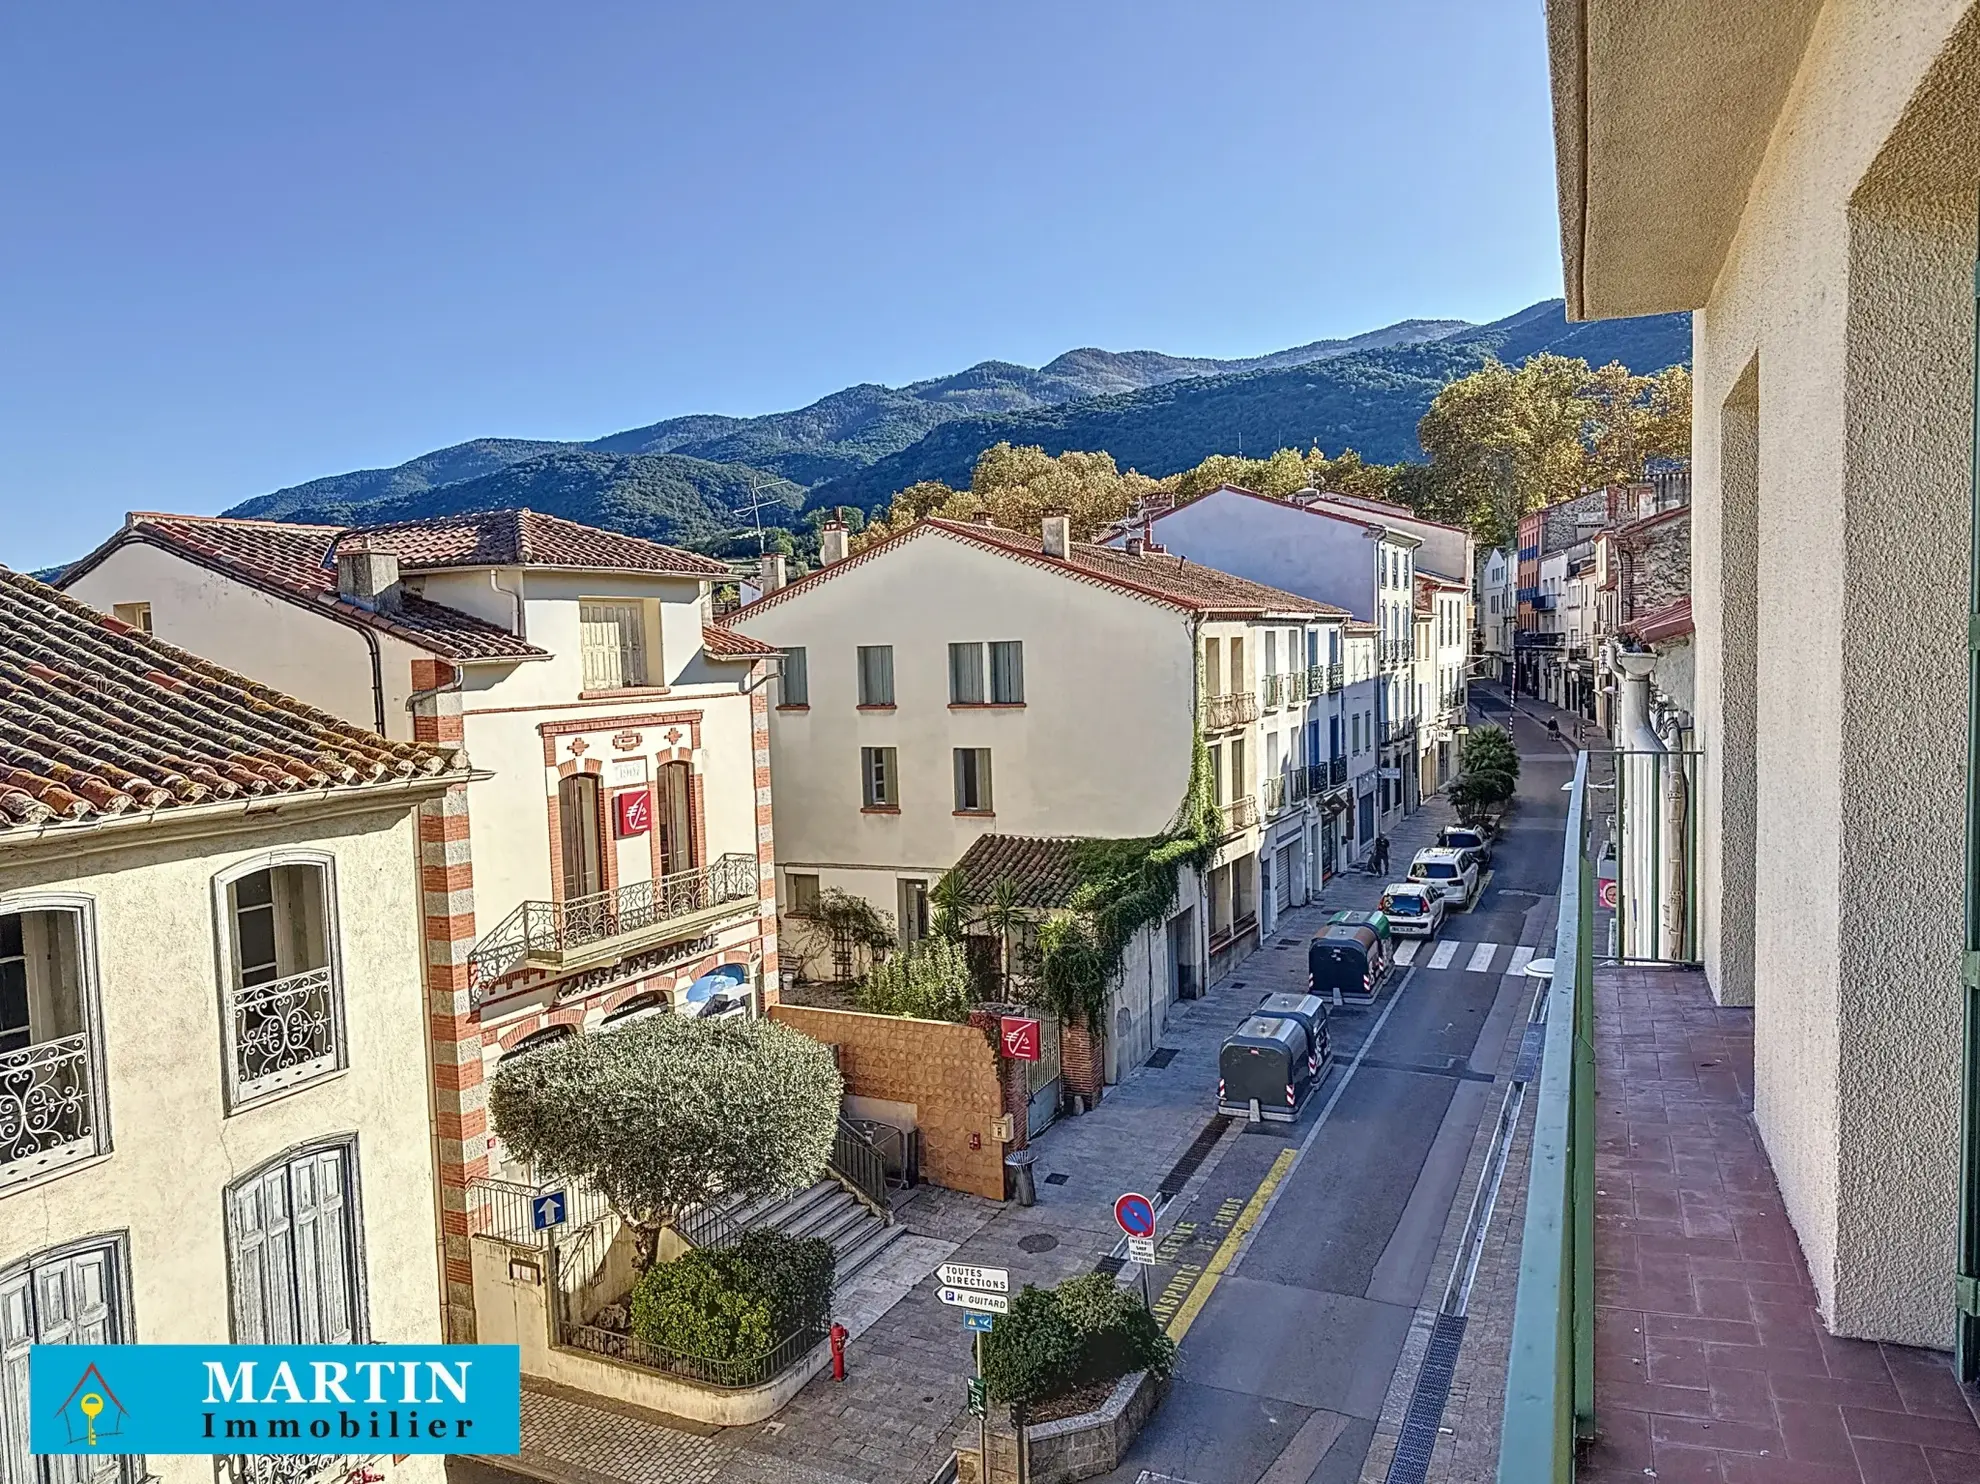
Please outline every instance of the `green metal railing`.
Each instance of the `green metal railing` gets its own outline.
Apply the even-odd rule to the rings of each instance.
[[[1545,993],[1545,1027],[1497,1477],[1499,1484],[1568,1484],[1574,1477],[1577,1442],[1594,1434],[1594,1308],[1595,1074],[1593,1041],[1595,879],[1589,858],[1588,754],[1576,759],[1563,853],[1553,977]]]

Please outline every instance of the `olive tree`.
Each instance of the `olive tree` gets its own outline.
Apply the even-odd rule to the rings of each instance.
[[[614,1030],[557,1041],[500,1067],[490,1087],[490,1111],[501,1140],[547,1178],[590,1181],[634,1231],[642,1265],[651,1264],[662,1228],[689,1211],[725,1199],[752,1199],[797,1191],[818,1179],[832,1146],[843,1087],[830,1048],[772,1020],[710,1020],[662,1016],[634,1020]]]

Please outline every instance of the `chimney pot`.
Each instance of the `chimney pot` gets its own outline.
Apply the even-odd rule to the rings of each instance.
[[[1144,553],[1144,539],[1138,535],[1128,536],[1125,545],[1127,555],[1138,557]]]
[[[778,590],[786,584],[786,558],[781,552],[765,552],[760,559],[758,590],[765,595]]]
[[[829,566],[845,559],[848,554],[848,530],[842,522],[834,520],[821,525],[821,537],[820,554],[821,566]]]
[[[392,552],[372,550],[363,540],[342,545],[337,552],[337,589],[340,597],[358,606],[377,612],[397,612],[402,605],[403,590],[400,579],[398,559]]]
[[[973,524],[985,527],[993,527],[995,523],[992,513],[987,507],[981,507],[975,511],[971,518]]]
[[[1045,510],[1042,517],[1042,541],[1044,554],[1062,560],[1069,559],[1070,539],[1070,517],[1062,507],[1052,507]]]

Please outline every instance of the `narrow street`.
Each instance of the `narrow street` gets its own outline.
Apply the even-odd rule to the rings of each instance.
[[[1248,1206],[1263,1195],[1262,1213],[1205,1296],[1198,1280],[1173,1392],[1113,1479],[1163,1478],[1197,1484],[1345,1484],[1358,1480],[1416,1308],[1443,1286],[1448,1274],[1432,1265],[1479,1125],[1499,1107],[1494,1072],[1530,1001],[1532,981],[1512,970],[1549,951],[1571,755],[1524,711],[1513,722],[1522,767],[1517,808],[1497,849],[1491,876],[1472,911],[1452,917],[1434,944],[1423,944],[1377,1004],[1333,1011],[1338,1061],[1298,1124],[1249,1130],[1181,1220],[1191,1227],[1161,1249],[1170,1266],[1153,1280],[1159,1292],[1179,1269],[1207,1265]],[[1372,877],[1349,877],[1329,889],[1321,908],[1296,911],[1264,952],[1238,971],[1262,992],[1278,987],[1319,916],[1379,887]],[[1503,695],[1474,691],[1474,719],[1504,724]]]

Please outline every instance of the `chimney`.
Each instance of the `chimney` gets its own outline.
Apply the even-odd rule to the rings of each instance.
[[[1070,543],[1070,523],[1069,516],[1063,507],[1047,507],[1042,516],[1042,541],[1044,554],[1062,560],[1068,559]]]
[[[1125,546],[1126,554],[1136,557],[1142,556],[1144,549],[1144,538],[1139,535],[1131,535],[1126,539]]]
[[[986,527],[994,527],[995,523],[989,507],[979,507],[972,515],[971,522],[976,525]]]
[[[848,530],[842,522],[834,520],[823,524],[820,529],[820,556],[821,566],[828,566],[844,560],[848,554]]]
[[[340,546],[336,555],[337,588],[340,598],[374,612],[395,612],[399,610],[403,594],[397,556],[390,552],[373,550],[361,538]]]
[[[780,589],[786,584],[786,556],[779,552],[764,552],[760,558],[758,587],[761,594],[767,595]]]

